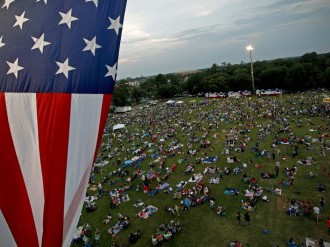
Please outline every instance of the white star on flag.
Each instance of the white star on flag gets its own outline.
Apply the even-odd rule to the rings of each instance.
[[[43,0],[45,3],[46,4],[47,4],[47,0]],[[40,2],[42,0],[37,0],[36,2]]]
[[[51,43],[44,40],[44,34],[43,34],[38,38],[32,37],[32,38],[35,43],[34,45],[31,49],[31,50],[36,49],[38,48],[42,54],[43,52],[44,45],[45,46],[50,45]]]
[[[6,45],[5,44],[5,43],[2,42],[3,36],[1,36],[0,39],[0,48]]]
[[[98,45],[96,42],[96,35],[92,40],[88,41],[90,40],[84,39],[84,40],[86,44],[86,47],[82,50],[85,51],[91,51],[94,56],[95,56],[95,50],[102,47],[103,46]]]
[[[104,76],[107,77],[111,76],[113,79],[114,80],[116,80],[117,68],[117,63],[115,63],[112,67],[107,65],[106,66],[108,70],[107,74]]]
[[[7,11],[9,8],[10,4],[14,2],[16,0],[5,0],[5,2],[2,7],[2,8],[7,7]]]
[[[63,73],[68,80],[68,72],[72,70],[75,70],[75,68],[70,66],[69,63],[69,58],[68,58],[62,63],[60,62],[56,62],[59,67],[58,71],[55,73],[58,74]]]
[[[17,58],[14,63],[9,63],[11,62],[6,61],[9,67],[10,67],[7,73],[7,75],[13,73],[17,79],[18,73],[18,71],[25,69],[24,68],[18,65],[18,58]]]
[[[93,2],[97,8],[98,4],[98,0],[87,0],[84,2]]]
[[[109,19],[111,23],[111,24],[108,28],[109,30],[114,29],[118,36],[119,33],[119,29],[123,27],[123,26],[120,22],[120,16],[115,20],[113,20],[113,19],[109,17]]]
[[[23,25],[24,23],[30,19],[26,18],[25,17],[25,11],[20,15],[22,16],[19,16],[15,15],[16,21],[16,22],[13,27],[18,26],[19,26],[22,31]]]
[[[73,16],[72,15],[72,9],[71,9],[67,12],[69,13],[64,14],[66,13],[59,12],[62,17],[62,19],[58,25],[64,24],[68,24],[66,25],[70,28],[68,29],[71,29],[71,22],[78,20],[79,19]]]

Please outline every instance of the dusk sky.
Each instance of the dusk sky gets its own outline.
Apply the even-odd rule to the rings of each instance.
[[[253,60],[265,60],[283,57],[298,56],[314,51],[318,53],[330,52],[330,0],[270,0],[264,1],[254,0],[128,0],[126,14],[124,23],[118,71],[118,79],[189,70],[209,67],[214,63],[228,62],[232,63],[249,62],[249,57],[245,47],[250,44],[254,46]]]

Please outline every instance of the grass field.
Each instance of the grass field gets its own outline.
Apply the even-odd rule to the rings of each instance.
[[[142,183],[139,175],[132,183],[132,188],[127,191],[131,201],[122,203],[113,209],[109,208],[111,199],[107,193],[96,201],[97,211],[87,213],[84,205],[79,223],[79,227],[89,222],[93,230],[87,234],[93,246],[111,246],[114,242],[120,246],[129,246],[128,234],[141,229],[141,237],[134,246],[151,246],[151,237],[161,223],[167,224],[173,219],[180,221],[182,230],[161,246],[229,246],[231,241],[238,240],[245,246],[286,246],[286,241],[292,236],[296,242],[304,242],[306,237],[330,241],[330,235],[326,230],[325,220],[330,214],[329,194],[330,178],[327,173],[330,169],[330,151],[325,151],[326,157],[321,154],[322,143],[311,140],[330,132],[330,117],[320,113],[322,95],[310,92],[297,95],[286,95],[281,98],[222,99],[218,101],[210,101],[203,106],[199,102],[204,99],[194,99],[198,102],[196,108],[190,105],[191,98],[183,99],[185,103],[182,107],[165,108],[162,103],[151,107],[121,115],[111,115],[108,121],[110,128],[117,123],[126,123],[127,131],[122,131],[121,136],[105,135],[99,154],[102,161],[109,161],[108,165],[92,174],[96,185],[103,180],[105,176],[122,165],[125,159],[130,159],[134,156],[131,152],[147,143],[151,143],[151,137],[140,137],[149,130],[153,135],[158,132],[159,136],[154,145],[144,151],[147,156],[138,169],[149,171],[149,163],[155,160],[150,157],[156,150],[160,139],[166,136],[165,129],[175,128],[174,136],[166,139],[163,147],[168,147],[175,138],[183,145],[182,152],[177,153],[172,157],[166,157],[165,167],[160,172],[157,165],[153,168],[162,175],[166,172],[166,167],[178,164],[178,169],[171,174],[166,182],[176,191],[176,184],[182,180],[188,180],[192,176],[180,174],[189,162],[195,166],[195,173],[202,173],[217,207],[222,203],[226,208],[226,216],[219,216],[210,207],[209,200],[204,204],[189,208],[178,216],[171,215],[165,211],[166,206],[180,205],[180,200],[173,199],[173,193],[165,194],[161,191],[151,198],[141,191],[136,191],[136,186]],[[263,195],[267,195],[269,202],[258,201],[255,209],[251,214],[251,225],[245,226],[236,222],[236,212],[241,212],[243,224],[246,210],[242,209],[240,200],[245,198],[244,191],[249,185],[241,181],[244,173],[257,179],[257,183],[264,188]],[[298,157],[292,158],[293,145],[276,145],[275,149],[281,151],[274,159],[265,157],[256,158],[252,148],[258,141],[260,150],[265,150],[272,153],[272,144],[279,129],[286,127],[288,122],[291,132],[280,133],[280,138],[285,138],[310,136],[311,150],[306,150],[306,144],[298,144]],[[326,201],[325,211],[321,213],[321,219],[317,223],[313,215],[305,216],[288,216],[284,210],[278,208],[278,204],[288,206],[291,199],[299,201],[309,201],[313,206],[318,204],[322,196]],[[229,167],[233,168],[244,163],[248,164],[239,175],[224,175],[219,184],[209,184],[209,178],[203,172],[206,166]],[[241,130],[247,125],[248,134],[236,134],[235,144],[246,142],[245,152],[237,152],[231,149],[229,155],[222,154],[230,129],[235,128]],[[117,213],[129,216],[131,225],[128,229],[122,230],[115,239],[106,231],[117,223]],[[199,143],[192,142],[192,149],[201,149],[195,156],[187,155],[188,145],[192,132],[199,138],[207,132],[206,139],[211,142],[211,146],[204,149],[199,147]],[[142,209],[133,206],[137,199],[142,199],[145,205],[155,205],[159,211],[146,220],[135,216]],[[298,168],[294,185],[290,187],[279,185],[282,179],[288,180],[283,168],[295,166]],[[122,179],[111,175],[109,180],[101,186],[108,191],[123,185],[127,176]],[[279,177],[274,179],[261,179],[260,172],[275,173],[275,162],[280,160],[280,170]],[[218,160],[212,164],[195,164],[196,157],[204,158],[208,156],[218,156]],[[299,165],[297,161],[312,156],[317,163],[310,166]],[[240,194],[235,196],[225,195],[223,190],[227,187],[239,188]],[[276,195],[265,190],[274,186],[282,189],[282,195]],[[234,164],[226,164],[226,157],[232,157],[236,155],[239,161]],[[263,117],[269,110],[281,117],[277,119]],[[320,182],[327,186],[326,192],[317,192],[316,187]],[[107,226],[102,223],[109,212],[114,217]],[[100,241],[96,242],[93,236],[96,228],[100,230]],[[309,171],[317,172],[317,177],[312,179],[307,177]],[[136,169],[128,166],[127,170],[132,174]],[[88,189],[87,194],[92,196],[97,193]],[[121,161],[119,166],[113,165],[119,157]],[[181,164],[177,163],[181,158],[189,159]],[[118,180],[117,184],[109,186],[108,182]],[[73,246],[83,246],[83,241],[73,244]],[[255,168],[255,164],[263,164],[261,169]],[[155,179],[152,183],[154,189],[158,183]],[[322,141],[329,141],[330,137],[323,137]],[[186,187],[190,188],[195,184],[189,183]],[[259,132],[261,128],[269,130]],[[107,144],[110,148],[110,153],[106,148]],[[129,154],[122,148],[129,149]],[[262,233],[267,228],[268,234]],[[327,172],[323,172],[326,164]],[[107,157],[111,152],[112,158]],[[141,135],[136,135],[139,130]]]

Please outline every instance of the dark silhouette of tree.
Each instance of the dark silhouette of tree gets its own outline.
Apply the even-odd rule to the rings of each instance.
[[[183,75],[171,73],[166,75],[160,74],[143,80],[138,87],[131,87],[125,84],[129,79],[123,80],[115,86],[114,104],[119,106],[131,103],[139,103],[142,98],[165,99],[181,94],[184,92],[194,95],[209,92],[223,92],[243,90],[252,90],[252,85],[250,69],[250,63],[231,64],[224,62],[219,65],[215,63],[209,68],[200,70],[193,73]],[[286,58],[281,58],[269,61],[258,61],[254,62],[254,69],[255,85],[257,89],[271,89],[278,88],[292,92],[312,89],[322,87],[330,88],[330,53],[322,54],[313,52],[304,54],[300,57]]]

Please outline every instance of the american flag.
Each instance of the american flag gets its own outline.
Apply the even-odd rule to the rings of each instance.
[[[110,105],[117,73],[117,65],[120,41],[126,4],[126,0],[0,0],[0,173],[0,246],[69,246],[76,228],[80,215],[92,165],[102,134]]]

